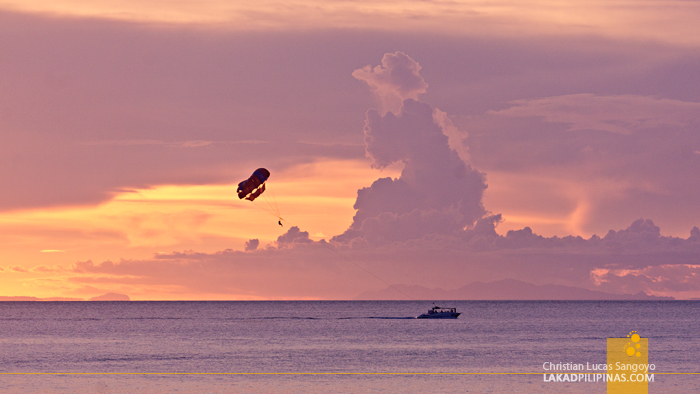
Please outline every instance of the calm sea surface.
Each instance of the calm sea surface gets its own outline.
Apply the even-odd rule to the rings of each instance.
[[[419,320],[412,318],[432,307],[432,302],[323,302],[0,302],[0,373],[0,393],[74,393],[83,392],[106,393],[140,392],[157,393],[307,393],[535,393],[606,393],[606,383],[543,383],[543,362],[606,364],[606,337],[625,337],[632,329],[649,338],[649,362],[655,364],[657,372],[700,372],[700,302],[498,302],[452,301],[437,305],[456,307],[464,314],[455,320]],[[700,391],[700,375],[657,375],[649,386],[652,393],[687,393]],[[536,372],[532,375],[371,374],[370,373],[455,373]],[[246,372],[276,374],[244,375],[190,373],[241,373]],[[55,375],[5,373],[39,373],[99,373]],[[361,374],[311,374],[307,373],[357,373]]]

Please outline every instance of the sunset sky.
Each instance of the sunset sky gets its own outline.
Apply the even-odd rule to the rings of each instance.
[[[363,292],[388,287],[358,266],[390,283],[454,289],[472,282],[513,278],[536,284],[557,284],[615,293],[638,293],[689,298],[700,296],[700,104],[700,3],[688,1],[262,1],[258,2],[91,0],[8,0],[0,6],[0,296],[68,297],[87,298],[110,292],[128,294],[133,300],[350,299]],[[260,166],[271,170],[265,197],[251,203],[236,197],[236,186]],[[277,204],[285,227],[268,211],[266,203]]]

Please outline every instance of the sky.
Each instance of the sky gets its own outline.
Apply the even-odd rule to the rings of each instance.
[[[0,240],[0,296],[66,297],[87,298],[110,292],[128,294],[132,300],[351,299],[363,292],[400,284],[454,289],[476,281],[516,279],[535,284],[558,284],[619,294],[639,292],[682,299],[700,297],[700,42],[700,3],[689,1],[381,1],[98,1],[9,1],[0,3]],[[251,202],[236,198],[236,185],[261,166],[272,172],[262,199]],[[279,209],[284,227],[269,210]]]

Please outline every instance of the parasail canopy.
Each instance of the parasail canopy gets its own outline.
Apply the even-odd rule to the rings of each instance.
[[[270,177],[270,172],[264,168],[258,168],[249,178],[239,183],[237,191],[239,199],[246,199],[250,201],[253,201],[265,191],[265,181]]]

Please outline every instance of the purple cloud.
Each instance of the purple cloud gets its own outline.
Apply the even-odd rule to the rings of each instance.
[[[247,241],[246,241],[244,249],[246,251],[253,251],[257,249],[259,245],[259,240],[257,239],[251,239]]]
[[[381,65],[373,68],[369,65],[355,71],[351,74],[357,79],[367,83],[372,91],[379,97],[383,105],[383,110],[393,111],[397,110],[403,101],[409,98],[417,100],[419,95],[426,92],[428,85],[420,74],[421,66],[414,60],[402,52],[398,51],[397,52],[384,54]]]
[[[556,122],[569,124],[567,131],[596,130],[625,134],[629,134],[641,129],[658,128],[664,126],[680,127],[700,123],[700,103],[633,95],[613,95],[575,94],[569,95],[543,98],[531,100],[516,100],[510,108],[498,111],[489,111],[489,114],[512,117],[539,117],[548,122]]]
[[[276,241],[277,245],[281,248],[294,246],[296,244],[301,244],[314,242],[309,238],[309,233],[306,231],[302,231],[296,226],[292,226],[286,233],[278,237]]]

